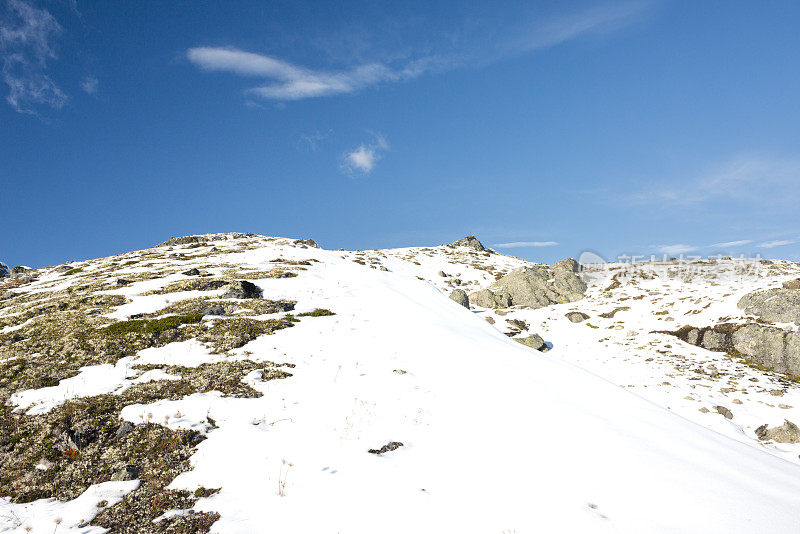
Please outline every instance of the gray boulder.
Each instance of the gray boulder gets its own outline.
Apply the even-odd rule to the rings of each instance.
[[[737,306],[748,314],[754,315],[766,322],[792,322],[800,324],[800,291],[792,289],[779,288],[753,292],[746,295],[739,300]]]
[[[567,258],[552,265],[551,268],[555,271],[565,271],[574,273],[578,273],[580,269],[580,265],[577,261],[572,258]]]
[[[249,281],[233,281],[229,286],[229,290],[220,298],[248,299],[260,298],[262,294],[262,290],[257,286]]]
[[[769,428],[766,424],[759,427],[755,430],[756,435],[761,441],[772,440],[781,443],[800,443],[800,429],[793,423],[787,420],[785,420],[784,424],[778,427]]]
[[[536,350],[545,351],[547,350],[547,346],[542,338],[537,334],[532,334],[528,336],[520,338],[512,338],[519,343],[534,349]]]
[[[460,305],[465,307],[465,308],[469,309],[470,305],[469,299],[467,294],[464,290],[456,289],[451,293],[450,298],[451,299]]]
[[[466,247],[478,251],[485,251],[487,250],[482,244],[473,234],[464,238],[460,239],[456,241],[449,246],[454,247]]]
[[[484,289],[473,293],[469,295],[469,302],[476,306],[493,309],[502,308],[506,308],[512,305],[511,297],[506,292],[496,293],[488,289]]]
[[[569,265],[562,264],[557,270],[546,266],[526,267],[514,270],[503,277],[489,288],[493,291],[508,294],[514,306],[523,306],[533,308],[539,308],[553,304],[573,302],[582,299],[587,288],[585,282],[570,269]]]
[[[32,270],[32,269],[29,268],[24,266],[17,266],[10,269],[10,275],[12,276],[16,276]]]
[[[0,278],[7,277],[11,274],[7,265],[1,262],[0,263]]]
[[[203,315],[217,316],[225,314],[225,309],[221,306],[209,306],[211,307],[206,307],[200,310],[200,313]]]

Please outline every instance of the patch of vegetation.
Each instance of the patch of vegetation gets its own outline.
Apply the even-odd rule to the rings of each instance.
[[[199,323],[204,315],[197,313],[191,314],[170,316],[159,319],[148,320],[144,319],[121,321],[112,324],[102,330],[103,334],[107,336],[123,336],[131,333],[158,336],[167,330],[177,328],[182,325]]]
[[[66,275],[71,275],[83,272],[85,270],[81,267],[77,267],[79,268],[74,268],[69,270],[64,273]]]
[[[218,320],[213,322],[212,326],[197,337],[199,341],[209,344],[218,353],[225,352],[240,347],[262,335],[271,334],[277,330],[293,326],[293,320],[289,318],[273,319],[261,321],[252,319],[235,319]]]
[[[169,284],[162,288],[144,293],[142,295],[159,295],[177,292],[192,291],[207,291],[219,289],[229,284],[229,280],[216,279],[194,278],[196,279],[182,280]]]
[[[332,316],[337,314],[327,309],[319,308],[311,312],[300,313],[296,315],[299,317],[313,317]]]

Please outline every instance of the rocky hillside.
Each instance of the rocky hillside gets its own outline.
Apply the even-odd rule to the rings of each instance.
[[[800,381],[798,263],[733,260],[580,266],[573,259],[543,266],[487,250],[474,236],[436,247],[364,251],[323,251],[314,242],[247,234],[176,237],[147,250],[40,269],[1,269],[0,277],[0,532],[497,532],[752,532],[755,524],[786,533],[797,528],[796,504],[800,501]]]

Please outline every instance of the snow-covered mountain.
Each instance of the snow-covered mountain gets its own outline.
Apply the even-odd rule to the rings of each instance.
[[[776,287],[800,274],[800,265],[790,262],[760,262],[751,270],[734,258],[683,266],[668,262],[587,267],[580,275],[588,286],[581,300],[539,307],[466,308],[449,298],[455,288],[470,294],[497,286],[507,274],[536,265],[462,241],[460,245],[367,251],[325,251],[309,241],[244,234],[219,234],[173,239],[153,248],[111,257],[22,272],[0,281],[0,400],[4,404],[0,440],[0,532],[126,532],[319,533],[430,532],[487,533],[570,532],[678,533],[795,532],[800,528],[800,444],[765,439],[764,429],[800,420],[800,391],[795,377],[777,373],[728,352],[710,351],[672,335],[680,329],[751,320],[736,304],[747,292]],[[543,352],[515,342],[536,332],[547,344]]]

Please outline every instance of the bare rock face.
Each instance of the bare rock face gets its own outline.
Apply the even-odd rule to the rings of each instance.
[[[473,234],[464,238],[460,239],[456,241],[449,246],[454,247],[466,247],[478,251],[488,251],[482,244]]]
[[[565,317],[571,321],[569,322],[575,323],[579,323],[589,318],[589,316],[582,312],[570,312],[566,314],[565,313]]]
[[[483,307],[495,307],[522,306],[532,308],[539,308],[553,304],[573,302],[582,299],[587,288],[586,284],[575,272],[579,266],[575,260],[568,259],[551,266],[524,267],[513,271],[500,279],[488,289],[473,293],[470,297],[472,303]],[[494,306],[488,306],[481,303],[494,303]],[[501,296],[498,303],[497,295]],[[510,298],[510,304],[505,304]]]
[[[226,293],[222,295],[222,298],[247,299],[260,298],[262,294],[262,291],[259,287],[252,283],[247,281],[236,281],[229,284],[229,289]]]
[[[511,296],[504,292],[500,293],[495,293],[488,289],[483,289],[469,295],[469,302],[476,306],[492,309],[505,308],[511,306]]]
[[[0,262],[0,278],[7,277],[11,274],[10,273],[8,266],[4,263]]]
[[[469,309],[470,305],[469,299],[466,292],[461,289],[456,289],[450,294],[450,299],[454,300],[455,302],[468,309]]]
[[[782,322],[786,323],[793,322],[800,325],[800,290],[780,288],[753,292],[746,295],[739,300],[737,306],[749,314],[759,317],[762,321],[774,323]]]
[[[800,429],[793,423],[787,420],[785,420],[784,424],[778,427],[769,428],[766,424],[759,427],[755,431],[758,438],[763,441],[770,440],[780,443],[800,443]]]

